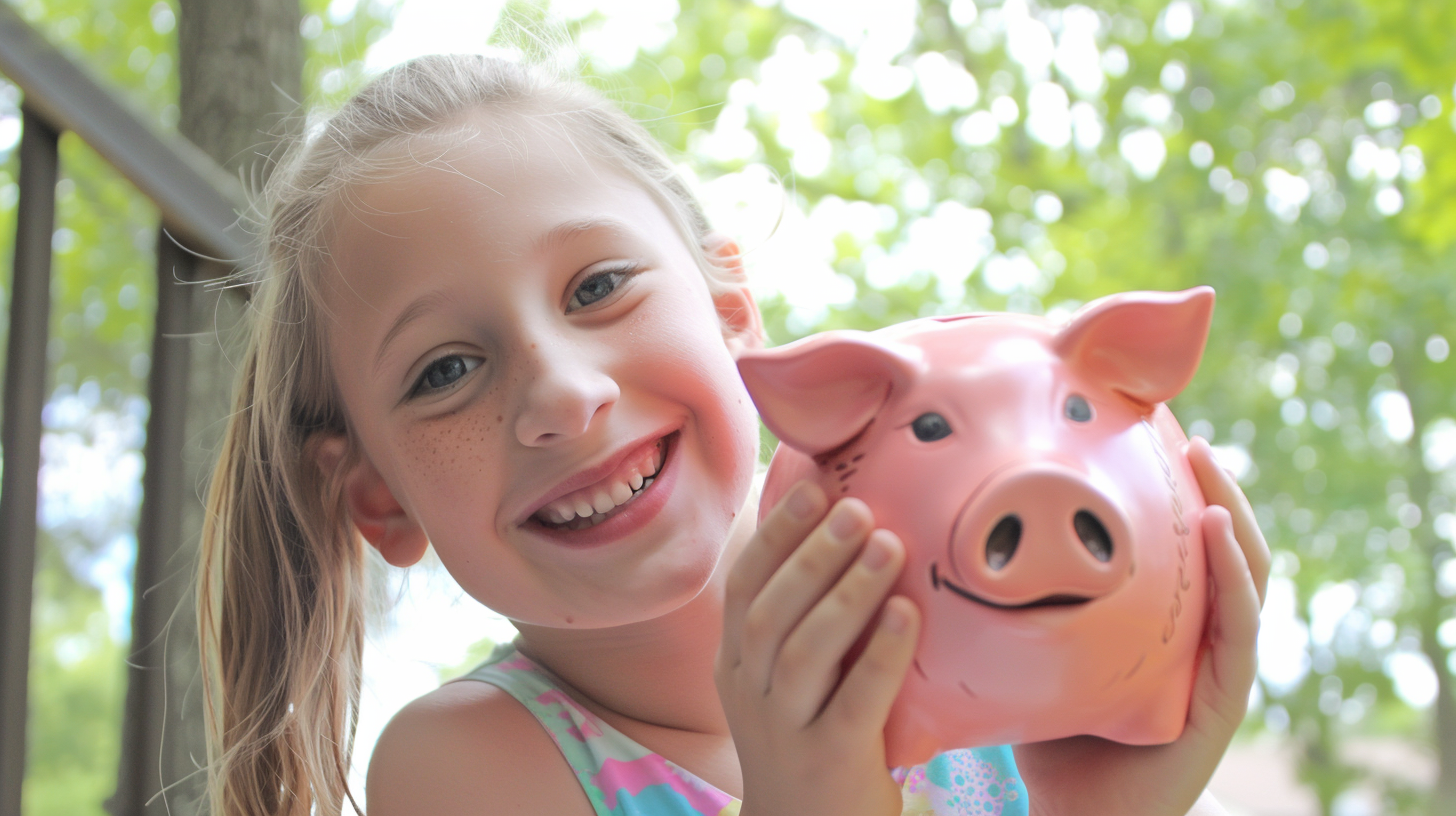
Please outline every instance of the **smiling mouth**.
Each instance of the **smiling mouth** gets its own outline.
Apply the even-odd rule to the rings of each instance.
[[[663,437],[640,458],[625,463],[602,481],[550,502],[531,516],[531,520],[548,529],[572,531],[589,529],[611,518],[635,501],[654,483],[665,464],[671,449],[671,440],[677,436],[675,432]]]
[[[1023,604],[1003,604],[981,597],[939,575],[936,563],[932,562],[930,571],[933,588],[938,590],[943,586],[955,595],[988,607],[996,609],[1017,611],[1044,607],[1077,606],[1090,602],[1091,598],[1078,595],[1061,593],[1049,595]]]

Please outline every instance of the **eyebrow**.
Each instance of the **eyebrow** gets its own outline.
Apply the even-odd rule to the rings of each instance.
[[[431,310],[450,301],[446,293],[442,291],[435,291],[421,296],[413,301],[401,311],[385,334],[379,346],[374,366],[377,373],[386,355],[387,349],[407,325]]]
[[[582,218],[564,222],[553,228],[536,241],[533,248],[539,250],[556,248],[583,233],[603,230],[618,234],[626,232],[627,226],[619,220],[610,218]]]

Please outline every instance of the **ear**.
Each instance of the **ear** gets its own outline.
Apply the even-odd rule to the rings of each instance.
[[[1195,374],[1205,346],[1215,301],[1214,289],[1204,286],[1180,292],[1128,292],[1103,298],[1086,305],[1054,339],[1054,350],[1074,369],[1147,406],[1167,401],[1183,390]]]
[[[708,259],[718,270],[718,277],[732,280],[732,286],[713,295],[715,309],[723,326],[725,339],[734,358],[745,350],[761,348],[765,337],[761,316],[747,284],[747,277],[743,267],[740,249],[734,241],[721,233],[711,232],[703,240],[703,247]]]
[[[352,521],[363,537],[392,565],[400,567],[411,566],[422,558],[428,545],[428,539],[424,531],[405,511],[368,457],[360,454],[352,464],[345,465],[349,442],[344,435],[332,434],[317,441],[313,447],[314,460],[325,475],[334,473],[341,467],[348,467],[342,477],[345,503]]]
[[[907,389],[918,375],[921,363],[914,347],[891,347],[871,339],[867,333],[855,331],[829,331],[774,349],[745,351],[738,359],[739,372],[765,423],[772,432],[791,447],[812,455],[831,450],[855,437],[870,422],[895,391]]]

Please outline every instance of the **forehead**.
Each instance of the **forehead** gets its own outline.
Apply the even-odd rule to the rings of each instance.
[[[487,111],[466,116],[459,131],[415,138],[370,158],[370,172],[337,195],[331,203],[326,241],[334,270],[344,275],[357,295],[372,282],[384,283],[397,272],[464,263],[481,264],[519,260],[551,238],[571,233],[570,225],[609,222],[620,237],[658,244],[682,240],[656,199],[634,179],[595,154],[593,146],[549,118]]]
[[[544,117],[490,110],[469,114],[456,126],[393,143],[365,158],[356,179],[331,201],[331,218],[337,228],[348,229],[353,221],[368,227],[387,220],[453,223],[473,220],[502,237],[510,235],[511,214],[539,217],[574,208],[599,207],[621,197],[646,196],[646,191],[624,171],[599,156],[592,139]]]

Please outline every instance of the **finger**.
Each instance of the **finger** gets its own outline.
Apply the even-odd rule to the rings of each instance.
[[[726,584],[724,604],[724,633],[719,653],[732,663],[738,662],[741,622],[747,609],[766,583],[783,562],[824,517],[828,499],[820,487],[810,481],[801,481],[792,487],[767,515],[733,565]]]
[[[796,722],[806,723],[818,715],[839,679],[844,658],[882,604],[904,561],[904,548],[897,536],[887,530],[876,530],[867,539],[858,557],[829,592],[820,599],[785,640],[776,659],[771,678],[773,693]]]
[[[741,641],[738,646],[740,659],[747,681],[757,688],[768,690],[772,671],[781,644],[809,610],[837,581],[859,551],[872,526],[872,514],[860,499],[841,499],[824,519],[787,558],[753,600],[744,616]]]
[[[1271,554],[1264,536],[1257,524],[1251,505],[1232,475],[1218,464],[1211,448],[1203,437],[1194,437],[1188,445],[1188,458],[1207,503],[1226,508],[1231,515],[1234,535],[1243,552],[1253,579],[1261,605],[1265,595],[1271,563]]]
[[[820,718],[826,724],[855,733],[868,732],[878,737],[883,730],[893,703],[898,694],[913,657],[918,638],[921,619],[919,610],[911,600],[903,596],[892,596],[886,602],[865,649],[846,674]]]
[[[1203,532],[1214,598],[1205,630],[1205,652],[1201,658],[1190,713],[1190,725],[1231,736],[1243,718],[1256,670],[1255,652],[1259,622],[1259,600],[1253,578],[1243,557],[1227,509],[1211,505],[1204,513]]]

